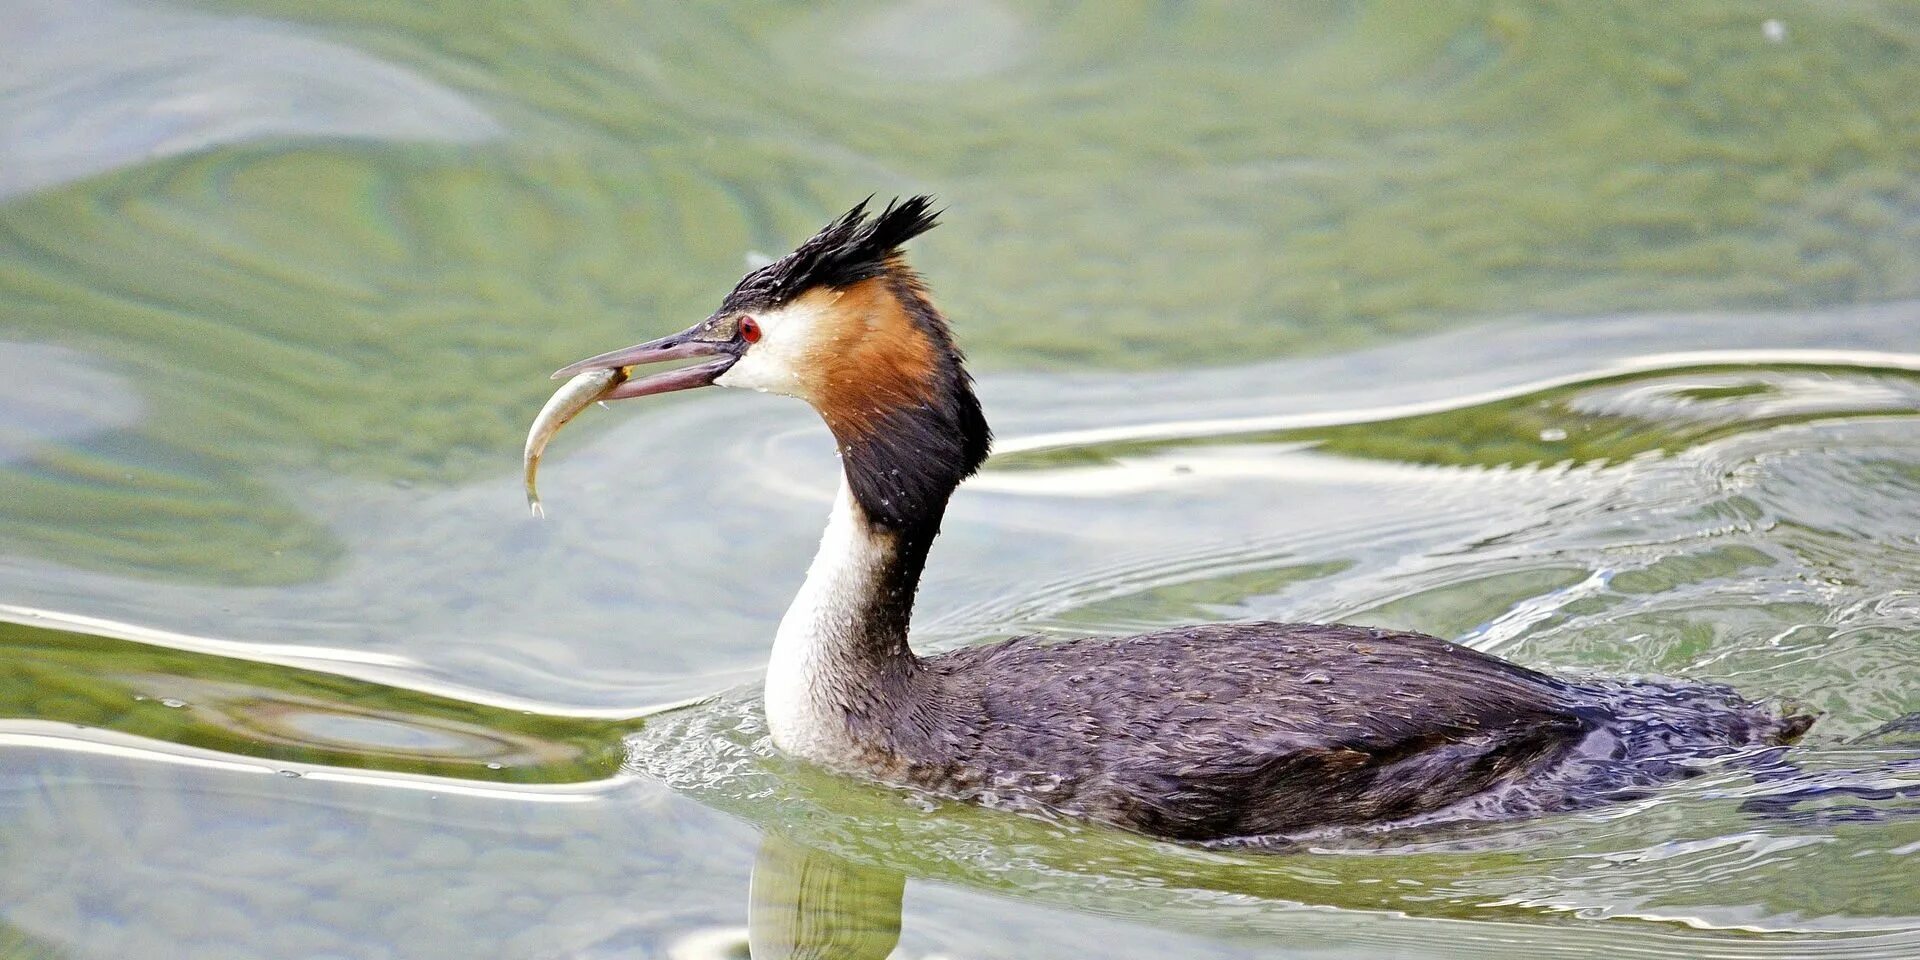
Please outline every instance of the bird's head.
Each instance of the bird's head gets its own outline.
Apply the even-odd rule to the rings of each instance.
[[[899,246],[937,224],[929,197],[917,196],[870,215],[864,202],[843,214],[787,255],[744,276],[709,318],[681,332],[575,363],[555,373],[555,378],[674,360],[697,359],[698,363],[621,383],[602,399],[624,399],[711,385],[745,388],[800,397],[815,408],[840,442],[850,486],[870,519],[892,527],[914,526],[985,459],[991,436],[945,319],[933,305],[923,282],[906,263]]]

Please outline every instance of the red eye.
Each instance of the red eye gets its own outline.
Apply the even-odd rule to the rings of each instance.
[[[738,330],[742,338],[749,344],[758,342],[761,338],[762,333],[759,325],[753,317],[741,317],[738,323]]]

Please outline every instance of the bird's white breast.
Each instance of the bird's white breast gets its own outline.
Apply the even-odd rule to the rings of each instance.
[[[842,692],[863,681],[858,647],[862,633],[860,619],[868,612],[886,556],[885,548],[869,531],[843,479],[818,552],[805,580],[778,627],[765,683],[764,700],[769,726],[775,745],[786,753],[833,765],[858,751],[847,730]]]

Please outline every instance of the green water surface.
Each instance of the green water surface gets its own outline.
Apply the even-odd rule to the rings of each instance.
[[[779,759],[760,728],[756,685],[773,627],[802,573],[834,485],[831,444],[801,405],[714,390],[588,412],[555,443],[542,481],[552,519],[532,524],[518,491],[520,442],[557,366],[704,318],[740,274],[868,194],[935,193],[949,212],[911,251],[971,356],[1001,452],[955,502],[927,579],[915,643],[936,650],[1019,633],[1114,633],[1215,618],[1340,619],[1430,631],[1552,671],[1707,678],[1824,711],[1798,758],[1809,781],[1914,787],[1914,743],[1872,731],[1920,709],[1920,8],[1903,2],[1020,3],[989,0],[736,3],[0,0],[0,279],[0,957],[717,957],[754,956],[1901,957],[1920,953],[1920,822],[1895,802],[1762,821],[1740,805],[1762,787],[1733,768],[1583,816],[1265,855],[1203,852],[855,784]]]

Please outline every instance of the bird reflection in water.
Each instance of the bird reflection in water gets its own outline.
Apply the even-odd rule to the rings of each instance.
[[[751,958],[762,960],[879,960],[890,955],[899,941],[905,874],[893,870],[857,864],[768,832],[762,838],[751,877],[748,938]]]

